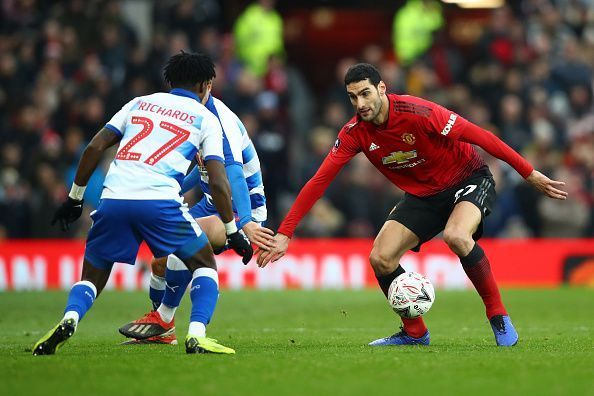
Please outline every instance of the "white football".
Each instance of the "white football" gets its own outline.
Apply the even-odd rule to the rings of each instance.
[[[415,318],[423,315],[429,311],[435,299],[435,292],[432,283],[424,276],[418,273],[412,272],[407,272],[397,277],[390,285],[388,293],[388,302],[396,313],[405,318]]]

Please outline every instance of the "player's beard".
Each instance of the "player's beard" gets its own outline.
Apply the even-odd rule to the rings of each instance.
[[[382,109],[382,101],[380,96],[377,101],[370,106],[369,105],[369,110],[365,116],[363,116],[360,112],[359,114],[363,120],[368,122],[372,122],[377,118],[380,113]]]

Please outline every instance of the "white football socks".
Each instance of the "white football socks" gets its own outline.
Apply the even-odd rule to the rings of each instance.
[[[74,311],[67,311],[64,315],[63,320],[70,319],[74,319],[75,323],[75,326],[77,326],[79,321],[79,316],[78,312]]]
[[[164,322],[169,323],[173,320],[177,307],[170,307],[162,303],[161,304],[158,308],[157,311],[161,317],[161,318]]]
[[[156,290],[165,290],[166,285],[166,281],[164,277],[161,277],[151,273],[150,281],[149,285],[151,289],[152,288]]]
[[[200,322],[196,322],[192,321],[194,322],[190,322],[188,334],[189,336],[204,337],[206,336],[206,328],[204,324]]]

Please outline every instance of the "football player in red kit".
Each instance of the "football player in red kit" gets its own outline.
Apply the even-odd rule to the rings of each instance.
[[[497,344],[501,346],[511,346],[517,343],[518,335],[503,304],[487,257],[477,241],[481,237],[484,217],[489,214],[495,197],[495,185],[492,174],[472,145],[476,145],[512,166],[525,180],[547,196],[556,199],[566,199],[567,193],[560,189],[565,183],[552,180],[536,170],[523,158],[493,134],[471,123],[455,113],[427,100],[405,95],[387,94],[385,85],[375,67],[369,64],[355,64],[346,72],[345,87],[357,114],[341,130],[334,146],[314,176],[303,187],[275,236],[276,246],[269,251],[260,251],[257,262],[260,267],[277,260],[285,254],[294,231],[299,222],[321,196],[342,167],[359,152],[363,152],[370,162],[395,185],[404,190],[405,196],[392,210],[374,242],[370,257],[370,262],[382,290],[386,295],[393,280],[405,271],[398,262],[409,248],[417,252],[421,245],[442,231],[447,245],[459,257],[464,270],[482,298]],[[370,342],[371,346],[429,344],[431,338],[423,320],[420,316],[414,319],[402,318],[403,328],[396,334]]]

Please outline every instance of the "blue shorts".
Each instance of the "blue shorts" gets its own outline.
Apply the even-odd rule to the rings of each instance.
[[[155,257],[164,257],[172,253],[182,259],[191,256],[208,244],[208,239],[189,213],[187,205],[181,204],[175,200],[135,200],[101,199],[96,211],[91,214],[93,224],[88,234],[85,253],[85,257],[96,267],[102,269],[110,269],[114,262],[120,262],[134,264],[141,242],[145,241]]]
[[[213,203],[205,196],[196,204],[190,208],[189,212],[192,218],[200,218],[209,216],[216,215],[220,217]]]
[[[207,217],[213,215],[220,217],[219,213],[217,212],[216,208],[212,202],[205,196],[196,204],[190,208],[189,212],[193,219]],[[240,227],[239,222],[238,214],[234,211],[235,218],[238,228]],[[262,222],[258,222],[256,223],[262,226],[265,224]]]
[[[213,203],[205,196],[189,210],[190,215],[195,219],[206,217],[213,215],[220,216],[215,207]],[[217,255],[229,249],[228,244],[219,249],[214,252]],[[238,228],[240,228],[239,220],[238,216],[236,212],[234,212],[235,220]],[[260,225],[263,223],[256,222]]]

